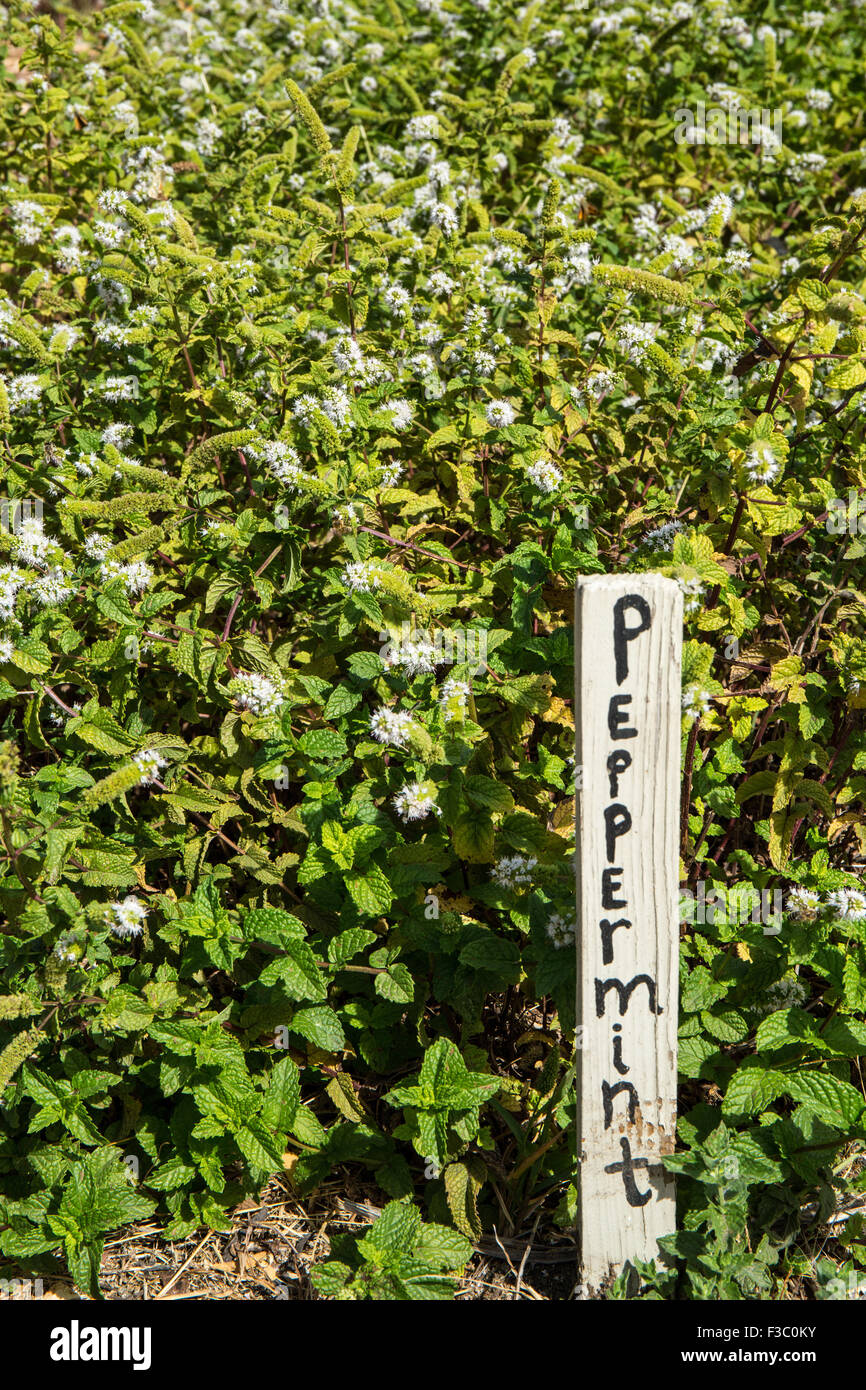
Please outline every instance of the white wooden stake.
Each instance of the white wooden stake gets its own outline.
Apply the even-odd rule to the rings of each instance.
[[[682,596],[676,581],[655,574],[582,576],[577,582],[575,610],[576,639],[577,1003],[578,1174],[582,1283],[593,1292],[627,1260],[656,1258],[658,1238],[675,1230],[675,1186],[659,1160],[675,1147],[678,945]]]

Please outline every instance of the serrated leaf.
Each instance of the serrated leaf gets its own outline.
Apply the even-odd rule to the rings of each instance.
[[[244,936],[248,939],[257,939],[280,946],[289,939],[305,939],[306,930],[302,922],[295,916],[281,909],[269,908],[252,909],[244,915],[242,923]]]
[[[504,680],[496,686],[496,695],[500,698],[532,713],[541,713],[548,709],[553,685],[552,679],[548,674],[516,677]]]
[[[784,1077],[755,1059],[746,1059],[729,1082],[722,1106],[723,1114],[733,1116],[748,1116],[762,1113],[785,1089]]]
[[[851,1085],[823,1071],[805,1070],[786,1076],[785,1088],[790,1094],[826,1123],[845,1129],[860,1122],[866,1105],[860,1093]]]
[[[356,1093],[349,1076],[345,1072],[340,1072],[331,1079],[326,1088],[327,1093],[340,1113],[348,1120],[357,1123],[367,1120],[368,1116]]]
[[[473,1255],[473,1244],[465,1235],[448,1227],[434,1224],[423,1224],[419,1232],[415,1244],[414,1252],[419,1259],[442,1271],[460,1272]]]
[[[866,383],[866,364],[855,358],[851,358],[836,365],[827,376],[826,385],[829,389],[844,391],[851,390]]]
[[[757,1030],[756,1045],[758,1051],[772,1051],[795,1044],[813,1043],[818,1032],[818,1025],[807,1012],[797,1006],[793,1008],[775,1010],[762,1021]]]
[[[414,983],[411,974],[406,966],[400,961],[390,966],[385,971],[376,975],[374,982],[375,992],[390,1002],[400,1004],[410,1004],[414,998]]]
[[[348,713],[360,703],[363,697],[360,692],[351,690],[348,686],[336,686],[329,696],[323,711],[324,717],[329,720],[334,720]]]
[[[458,816],[452,828],[452,838],[455,852],[459,858],[470,863],[492,863],[494,856],[494,845],[495,839],[493,822],[488,812],[481,810],[470,810]]]
[[[431,452],[448,444],[453,444],[457,442],[459,438],[456,427],[452,424],[447,424],[432,433],[428,438],[425,444],[425,451]]]
[[[334,729],[314,729],[304,734],[299,741],[299,746],[302,752],[315,759],[328,760],[343,757],[347,750],[347,744],[344,736]]]
[[[32,635],[28,635],[20,640],[13,648],[12,663],[27,674],[43,674],[50,670],[52,662],[50,649],[41,641]]]
[[[353,874],[346,877],[346,886],[359,911],[368,916],[383,916],[390,910],[393,896],[390,884],[385,873],[374,863],[362,874]]]
[[[514,809],[514,799],[510,791],[504,784],[482,775],[471,775],[464,780],[464,791],[467,799],[473,806],[482,807],[494,814],[504,814]]]
[[[251,1117],[246,1124],[240,1126],[233,1135],[236,1144],[253,1169],[265,1173],[282,1171],[282,1149],[262,1122],[255,1117]]]
[[[287,1055],[274,1065],[269,1074],[268,1087],[261,1113],[263,1121],[275,1131],[290,1132],[294,1123],[300,1101],[300,1075],[297,1064]]]
[[[334,1010],[328,1007],[313,1007],[297,1010],[292,1019],[291,1028],[323,1051],[334,1053],[340,1053],[345,1046],[345,1036],[339,1019]]]
[[[520,973],[520,953],[516,944],[490,932],[476,934],[460,951],[459,959],[462,964],[471,968],[490,972],[498,976],[503,983],[516,983]]]
[[[327,950],[328,960],[337,967],[346,963],[377,940],[376,933],[362,928],[351,928],[329,941]]]
[[[308,944],[298,938],[284,943],[284,954],[266,966],[259,977],[262,984],[271,985],[280,982],[290,998],[298,1000],[324,1000],[328,995],[322,972]]]
[[[477,1210],[477,1196],[481,1186],[481,1181],[468,1162],[456,1162],[448,1165],[444,1170],[443,1177],[449,1210],[457,1228],[470,1243],[481,1239],[481,1226]]]

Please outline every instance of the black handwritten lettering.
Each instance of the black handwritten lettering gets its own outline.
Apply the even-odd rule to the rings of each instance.
[[[622,1173],[627,1203],[631,1206],[638,1207],[645,1205],[652,1198],[652,1190],[645,1193],[639,1193],[634,1178],[634,1170],[639,1167],[649,1168],[649,1161],[645,1158],[632,1158],[629,1141],[623,1136],[620,1141],[623,1162],[606,1165],[604,1171],[608,1173]]]
[[[613,867],[602,870],[602,908],[607,911],[627,907],[627,899],[615,899],[613,894],[622,890],[622,879],[614,880],[615,875],[622,875],[623,871],[621,867]]]
[[[607,757],[607,769],[609,777],[611,797],[616,797],[619,793],[619,777],[632,763],[632,756],[626,749],[616,749]]]
[[[618,1035],[613,1038],[613,1064],[616,1070],[621,1075],[629,1074],[630,1068],[623,1062],[622,1055],[622,1037]],[[615,1030],[621,1025],[614,1025]]]
[[[651,623],[651,610],[646,600],[638,594],[629,594],[618,599],[614,605],[613,638],[615,662],[616,684],[621,685],[628,673],[628,663],[627,644],[649,628]],[[625,623],[625,614],[628,609],[634,609],[640,616],[640,625],[628,629]]]
[[[608,709],[608,728],[610,736],[613,740],[637,737],[638,733],[636,728],[628,727],[628,714],[620,707],[631,703],[632,695],[622,693],[611,697]]]
[[[641,983],[647,986],[650,1012],[658,1015],[664,1011],[656,1005],[656,983],[647,973],[635,976],[627,985],[616,979],[605,980],[595,979],[596,1003],[597,1018],[604,1017],[606,1002],[606,995],[612,988],[617,990],[620,1017],[624,1016],[629,1005],[632,993]]]
[[[607,1081],[602,1081],[602,1088],[604,1119],[604,1128],[608,1129],[613,1121],[613,1102],[616,1096],[621,1093],[627,1093],[627,1111],[629,1123],[634,1123],[636,1110],[640,1104],[638,1093],[634,1085],[628,1082],[619,1082],[611,1086]]]
[[[609,966],[613,961],[613,934],[618,927],[630,928],[632,924],[630,920],[621,918],[613,922],[608,919],[602,919],[599,924],[602,938],[602,963]]]
[[[632,825],[632,817],[626,806],[621,803],[614,803],[604,809],[607,860],[613,862],[616,851],[616,840],[628,832]]]

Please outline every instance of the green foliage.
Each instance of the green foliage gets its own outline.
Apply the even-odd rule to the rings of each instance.
[[[332,1241],[332,1250],[343,1258],[326,1261],[311,1272],[314,1285],[323,1296],[340,1300],[440,1301],[452,1299],[456,1288],[455,1275],[461,1272],[473,1251],[470,1242],[457,1232],[445,1226],[424,1223],[416,1208],[391,1201],[362,1238],[343,1237]]]
[[[396,1132],[399,1137],[409,1139],[418,1153],[440,1167],[463,1152],[471,1141],[479,1134],[479,1108],[497,1093],[500,1083],[469,1071],[456,1047],[446,1039],[441,1038],[425,1052],[423,1066],[412,1084],[402,1085],[389,1092],[384,1099],[391,1104],[403,1107],[405,1122]]]
[[[354,1253],[321,1272],[320,1291],[337,1296],[444,1297],[472,1242],[502,1217],[574,1223],[573,683],[572,593],[577,574],[656,570],[676,578],[685,593],[682,878],[692,887],[784,895],[778,930],[741,912],[690,917],[682,939],[681,1229],[657,1267],[639,1270],[645,1297],[775,1297],[793,1272],[826,1291],[830,1277],[803,1253],[810,1225],[853,1185],[866,1133],[860,1060],[866,1049],[866,779],[866,593],[862,587],[866,341],[860,13],[852,0],[824,13],[778,4],[756,29],[721,6],[511,7],[373,0],[368,7],[213,3],[179,17],[161,0],[88,11],[8,1],[0,126],[5,178],[0,219],[0,857],[0,1254],[15,1261],[63,1254],[80,1288],[96,1293],[101,1238],[116,1225],[156,1210],[174,1235],[225,1227],[233,1205],[287,1168],[300,1193],[350,1167],[389,1208]],[[679,137],[679,110],[736,102],[781,114],[784,136],[696,144]],[[843,1254],[852,1271],[863,1266],[856,1230]]]

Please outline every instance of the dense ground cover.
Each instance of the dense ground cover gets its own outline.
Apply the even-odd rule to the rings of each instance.
[[[96,1293],[104,1233],[139,1217],[167,1211],[175,1235],[227,1224],[226,1212],[285,1168],[302,1194],[336,1172],[360,1176],[383,1217],[317,1275],[321,1292],[342,1297],[445,1297],[483,1230],[569,1229],[574,1219],[573,583],[577,573],[654,569],[678,579],[686,595],[681,876],[691,890],[731,889],[727,911],[683,911],[680,1231],[641,1284],[649,1297],[845,1297],[865,1277],[861,1216],[837,1224],[829,1255],[815,1259],[822,1222],[857,1205],[865,1130],[866,897],[863,893],[866,635],[862,586],[865,344],[862,8],[783,5],[418,3],[127,3],[47,14],[16,2],[2,7],[8,40],[0,129],[5,169],[0,227],[0,419],[5,505],[0,542],[0,907],[0,1252],[18,1266],[53,1268],[59,1251],[80,1287]],[[781,891],[781,916],[748,912]]]

